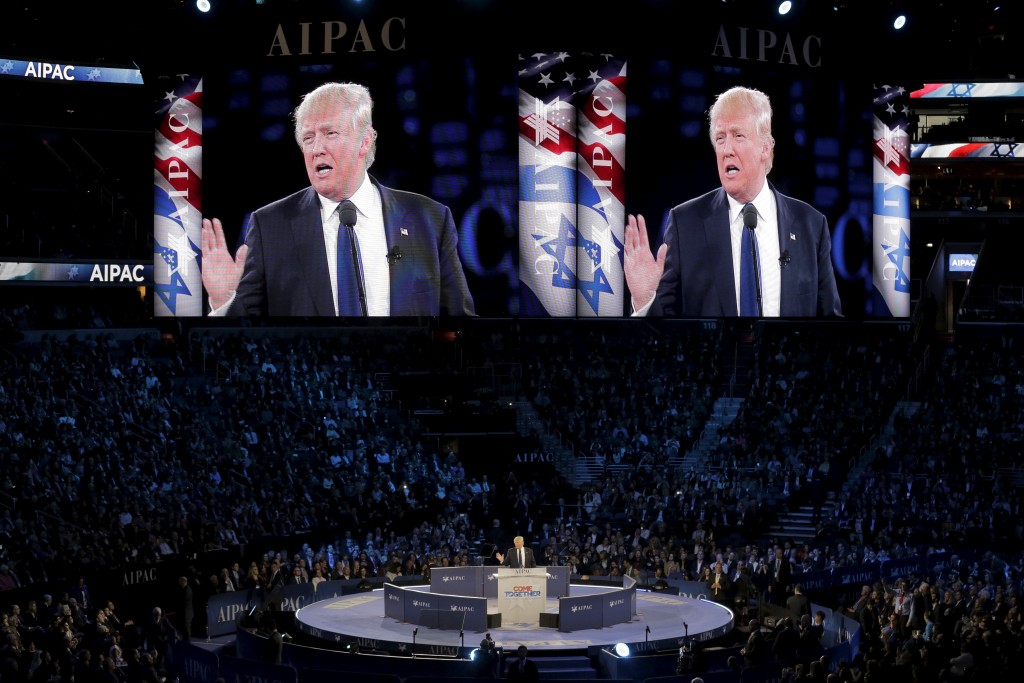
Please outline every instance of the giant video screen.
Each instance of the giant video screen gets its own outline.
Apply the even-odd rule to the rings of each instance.
[[[844,65],[834,27],[781,22],[767,14],[739,19],[724,8],[694,17],[682,40],[669,41],[671,9],[658,2],[616,21],[571,7],[551,8],[545,18],[528,17],[504,3],[445,2],[446,11],[416,3],[273,3],[183,19],[190,50],[160,50],[160,36],[138,62],[149,102],[147,162],[137,177],[152,178],[151,218],[141,224],[153,254],[143,269],[115,253],[89,275],[143,286],[154,317],[337,318],[341,325],[360,317],[591,317],[714,318],[745,317],[885,319],[909,317],[912,272],[905,190],[891,180],[901,175],[899,128],[890,128],[879,146],[881,114],[897,99],[870,74]],[[723,104],[715,131],[709,114],[721,95],[742,95]],[[771,119],[755,114],[767,103]]]

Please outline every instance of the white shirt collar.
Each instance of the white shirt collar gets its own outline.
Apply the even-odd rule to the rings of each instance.
[[[360,215],[367,216],[367,211],[374,202],[374,188],[372,183],[369,178],[368,174],[364,172],[362,181],[357,189],[349,199],[356,207]],[[332,200],[318,193],[319,198],[322,210],[322,216],[325,218],[334,212],[343,200]]]
[[[774,196],[766,179],[761,189],[752,202],[757,212],[760,219],[766,219],[774,215]],[[745,203],[739,201],[727,194],[730,210],[730,221],[734,222],[740,215]]]

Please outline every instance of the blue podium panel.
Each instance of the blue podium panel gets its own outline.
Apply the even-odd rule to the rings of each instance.
[[[574,597],[564,597],[559,599],[559,632],[570,632],[587,629],[599,629],[603,626],[602,605],[606,594],[596,594]]]
[[[439,607],[439,596],[435,596],[428,593],[412,590],[404,590],[404,614],[406,623],[417,624],[435,628],[437,624],[437,611]]]
[[[441,567],[433,568],[430,573],[430,593],[440,594],[479,597],[483,597],[484,567],[478,566],[468,567]]]
[[[385,617],[392,618],[400,622],[405,622],[405,599],[404,595],[405,591],[399,587],[389,583],[385,583],[384,587],[385,609]]]
[[[551,566],[543,568],[548,573],[547,584],[547,598],[559,598],[569,596],[570,568],[563,566]]]
[[[612,592],[603,596],[602,607],[602,626],[607,627],[631,621],[633,600],[635,596],[635,587]]]
[[[486,630],[487,599],[480,597],[452,596],[438,596],[438,608],[442,616],[440,617],[438,627],[447,630],[467,630],[477,632],[482,632]]]

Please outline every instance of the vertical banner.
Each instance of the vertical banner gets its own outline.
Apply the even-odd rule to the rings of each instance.
[[[577,203],[578,236],[577,255],[577,315],[583,317],[620,317],[625,315],[625,284],[623,268],[623,243],[626,218],[624,204],[626,124],[626,62],[609,54],[586,56],[584,86],[576,96],[578,110]]]
[[[904,87],[884,85],[876,89],[873,101],[873,223],[872,250],[874,298],[879,301],[878,316],[910,317],[910,176],[908,122],[910,95]]]
[[[576,112],[572,102],[575,82],[584,76],[573,72],[573,61],[568,53],[539,53],[520,57],[519,84],[519,187],[520,314],[533,317],[572,317],[576,315],[576,264],[577,242],[576,205]]]
[[[154,176],[154,316],[201,316],[203,296],[201,277],[201,241],[202,111],[202,79],[196,76],[182,75],[177,77],[175,87],[166,93],[158,106],[155,133]]]

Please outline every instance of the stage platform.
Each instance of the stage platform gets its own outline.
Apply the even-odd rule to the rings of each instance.
[[[636,613],[629,622],[603,628],[563,632],[554,627],[535,625],[507,625],[487,629],[498,646],[508,653],[525,644],[534,655],[594,654],[618,643],[625,643],[635,652],[657,652],[678,649],[686,636],[697,642],[707,642],[729,633],[734,625],[734,613],[723,605],[701,599],[641,590],[636,590]],[[304,606],[295,613],[295,626],[305,634],[334,647],[358,647],[360,651],[388,654],[461,657],[480,644],[484,633],[433,628],[403,623],[385,616],[384,590],[375,591],[320,601]],[[571,584],[570,596],[592,595],[613,591],[611,587]],[[558,615],[558,600],[548,599],[546,614]],[[497,613],[497,600],[488,600],[488,617]],[[429,593],[428,585],[409,588]]]

